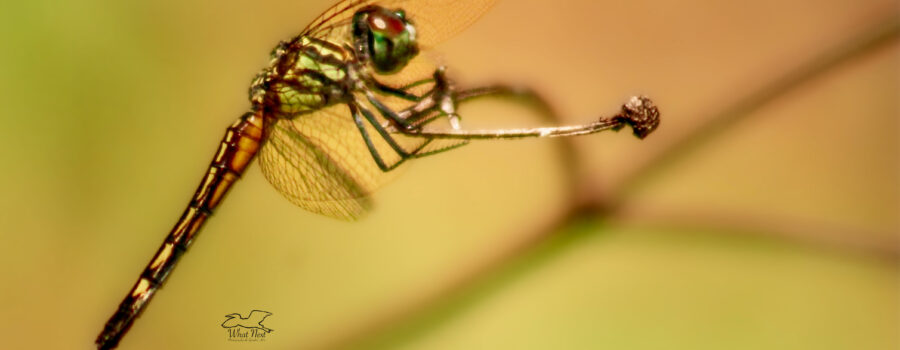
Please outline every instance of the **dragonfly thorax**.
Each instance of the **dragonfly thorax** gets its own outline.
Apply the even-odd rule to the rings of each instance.
[[[250,93],[253,104],[261,105],[271,114],[287,118],[311,112],[335,104],[345,102],[350,97],[353,84],[347,70],[355,58],[351,51],[334,43],[306,36],[301,36],[290,42],[280,44],[273,51],[271,64],[260,73],[254,81]]]
[[[257,107],[266,110],[267,114],[287,118],[316,111],[335,104],[351,102],[354,92],[363,88],[371,81],[370,69],[380,74],[393,74],[404,68],[419,52],[416,36],[416,29],[403,10],[389,10],[372,4],[355,12],[352,19],[352,30],[343,42],[327,40],[313,35],[301,35],[289,41],[282,42],[272,50],[270,65],[258,74],[250,87],[250,100]]]

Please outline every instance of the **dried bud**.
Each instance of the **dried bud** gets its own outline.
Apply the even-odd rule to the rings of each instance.
[[[648,97],[642,96],[633,96],[622,108],[622,112],[614,117],[613,120],[618,122],[627,124],[631,126],[635,135],[641,140],[651,133],[658,127],[660,120],[660,115],[658,109]]]

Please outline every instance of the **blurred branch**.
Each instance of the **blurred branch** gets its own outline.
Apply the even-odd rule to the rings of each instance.
[[[692,231],[722,232],[755,237],[761,237],[791,242],[803,246],[810,246],[845,253],[856,253],[869,256],[876,256],[895,264],[900,254],[900,241],[894,232],[875,232],[849,227],[840,227],[832,223],[812,222],[795,218],[774,216],[770,213],[756,215],[743,212],[739,213],[720,210],[707,210],[695,208],[662,208],[645,205],[629,205],[623,207],[614,215],[609,218],[611,222],[633,226],[673,229],[682,229]]]
[[[468,309],[495,290],[501,288],[527,272],[546,263],[550,259],[563,253],[567,248],[576,244],[579,238],[590,236],[571,233],[587,231],[574,229],[585,224],[586,218],[572,215],[578,211],[571,207],[543,224],[536,227],[519,241],[508,246],[474,267],[460,272],[454,277],[447,278],[447,282],[436,291],[424,293],[405,300],[398,306],[386,306],[384,312],[366,320],[361,324],[350,328],[349,332],[310,347],[314,349],[370,349],[391,348],[400,342],[407,341],[427,332],[438,324]]]
[[[808,223],[744,217],[736,221],[734,217],[725,215],[706,215],[684,222],[672,218],[683,218],[684,214],[660,212],[656,218],[645,217],[645,212],[630,218],[627,205],[629,195],[674,164],[690,155],[760,108],[792,90],[852,59],[861,56],[897,39],[900,34],[900,17],[894,16],[833,49],[819,55],[783,76],[738,100],[720,112],[711,114],[704,125],[688,133],[632,174],[607,197],[577,197],[589,193],[598,193],[590,190],[591,183],[580,182],[570,191],[571,207],[546,224],[536,228],[521,241],[506,249],[475,268],[464,271],[436,291],[419,296],[399,307],[386,307],[384,313],[363,321],[360,325],[314,348],[384,348],[414,338],[464,310],[469,306],[520,275],[529,268],[536,267],[559,255],[585,235],[578,228],[586,222],[600,222],[607,218],[616,218],[676,226],[685,225],[695,228],[701,226],[712,229],[725,228],[755,234],[759,233],[808,245],[833,247],[844,250],[849,246],[865,253],[886,256],[895,261],[898,254],[896,242],[865,241],[845,232]],[[571,177],[577,171],[572,143],[562,139],[560,144],[565,166]]]

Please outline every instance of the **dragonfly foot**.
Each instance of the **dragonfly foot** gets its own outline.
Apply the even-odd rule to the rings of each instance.
[[[455,130],[460,130],[461,128],[460,122],[460,118],[456,113],[448,115],[448,120],[452,129]]]

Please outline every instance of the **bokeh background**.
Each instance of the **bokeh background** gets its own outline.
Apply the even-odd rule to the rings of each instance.
[[[891,349],[900,348],[900,280],[898,274],[900,192],[898,3],[894,0],[682,1],[503,0],[466,31],[437,48],[454,77],[467,86],[498,81],[527,84],[543,92],[568,123],[582,123],[616,111],[631,94],[652,96],[664,114],[660,131],[642,142],[622,131],[574,139],[483,142],[412,164],[402,176],[378,193],[376,210],[360,223],[345,223],[303,212],[286,201],[251,167],[124,341],[121,349],[328,349],[351,348],[450,349]],[[247,108],[246,88],[276,42],[296,34],[331,1],[37,1],[0,2],[0,153],[4,164],[0,173],[0,316],[3,348],[87,349],[183,209],[226,127]],[[230,343],[220,325],[227,313],[247,313],[254,308],[274,313],[265,323],[275,330],[264,343]],[[528,109],[501,102],[479,102],[465,108],[466,125],[530,125],[540,122]]]

